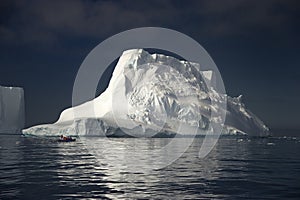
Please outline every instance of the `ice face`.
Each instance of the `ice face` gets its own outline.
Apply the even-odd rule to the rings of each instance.
[[[238,96],[240,97],[231,98],[233,97],[228,97],[227,102],[228,106],[227,107],[227,115],[225,123],[226,125],[224,128],[224,132],[235,134],[235,133],[248,134],[260,136],[265,136],[270,134],[269,132],[269,128],[256,116],[250,111],[247,109],[242,101],[242,95]]]
[[[64,133],[71,135],[108,135],[119,134],[123,132],[130,135],[137,136],[152,136],[158,132],[186,134],[187,135],[192,134],[187,131],[183,132],[178,131],[180,125],[197,129],[197,134],[205,134],[211,131],[209,125],[212,122],[216,122],[220,119],[211,117],[211,112],[220,109],[222,109],[211,103],[224,100],[228,97],[223,94],[218,94],[214,89],[216,82],[213,71],[201,71],[199,64],[185,61],[181,61],[172,57],[159,54],[151,54],[141,49],[132,49],[124,52],[117,63],[108,87],[99,97],[75,107],[64,110],[61,114],[59,119],[55,124],[47,125],[42,125],[23,130],[24,134],[57,135]],[[248,111],[238,98],[232,98],[228,98],[227,118],[223,131],[226,134],[234,134],[238,133],[256,135],[264,135],[268,134],[268,129],[255,115]]]
[[[22,88],[14,87],[6,87],[0,86],[0,133],[20,133],[23,128],[24,128],[25,122],[25,118],[24,97],[24,92]]]

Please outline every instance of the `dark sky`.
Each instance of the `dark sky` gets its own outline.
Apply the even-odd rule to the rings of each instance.
[[[74,0],[46,1],[0,0],[0,85],[13,86],[20,86],[25,89],[27,126],[36,124],[56,121],[61,111],[67,107],[71,106],[71,99],[73,83],[78,69],[85,56],[97,45],[108,37],[121,31],[133,28],[148,26],[155,26],[169,28],[179,31],[198,41],[208,52],[214,60],[222,74],[227,92],[230,96],[244,95],[244,102],[249,109],[256,114],[270,127],[274,129],[300,129],[300,95],[299,91],[300,81],[300,22],[300,2],[288,0],[257,1],[253,0],[166,1],[161,0],[137,1],[102,1]]]

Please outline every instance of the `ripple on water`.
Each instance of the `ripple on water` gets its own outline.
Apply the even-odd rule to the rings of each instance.
[[[202,140],[197,138],[191,147],[177,160],[171,165],[163,169],[144,172],[136,172],[128,171],[126,166],[122,166],[122,156],[114,154],[114,149],[121,147],[117,144],[124,143],[121,148],[131,147],[137,142],[144,146],[144,150],[139,152],[141,157],[150,144],[166,145],[164,138],[155,139],[150,142],[144,139],[139,140],[125,139],[115,139],[118,143],[110,148],[100,149],[106,155],[98,159],[88,151],[80,140],[73,143],[60,143],[43,139],[24,138],[17,136],[0,136],[0,172],[0,198],[48,199],[81,198],[118,199],[156,198],[161,199],[208,199],[215,198],[220,199],[261,198],[268,199],[277,198],[284,199],[288,198],[295,199],[299,197],[300,185],[300,163],[299,154],[300,146],[295,139],[259,139],[255,138],[245,139],[241,142],[237,142],[236,138],[221,138],[211,153],[204,159],[197,159],[198,152]],[[267,145],[272,142],[277,145]],[[147,160],[147,156],[142,159]]]

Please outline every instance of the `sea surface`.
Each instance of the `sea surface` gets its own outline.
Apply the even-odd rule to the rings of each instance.
[[[289,137],[269,138],[221,137],[211,152],[203,159],[198,159],[198,153],[204,138],[196,138],[191,146],[174,162],[162,169],[147,170],[143,171],[149,157],[145,156],[145,152],[157,148],[161,148],[170,142],[173,138],[111,138],[112,143],[103,142],[103,138],[77,138],[77,142],[64,143],[58,142],[54,139],[25,137],[17,135],[0,135],[0,199],[69,199],[73,198],[96,199],[232,199],[300,199],[300,138]],[[137,170],[127,165],[133,159],[127,148],[135,149],[135,154],[141,162],[136,161]],[[92,140],[94,147],[98,145],[103,155],[95,155],[91,149],[87,146]],[[184,142],[184,138],[178,138],[177,140]],[[128,152],[126,155],[119,152]]]

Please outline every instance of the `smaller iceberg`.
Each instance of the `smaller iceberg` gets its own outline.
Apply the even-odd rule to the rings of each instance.
[[[0,133],[9,134],[13,134],[20,133],[23,128],[24,128],[25,122],[25,115],[24,96],[24,92],[22,88],[16,87],[6,87],[0,86]]]
[[[200,64],[179,60],[170,56],[166,56],[162,54],[150,54],[146,51],[142,49],[131,49],[123,52],[115,68],[108,87],[101,95],[92,100],[71,108],[64,110],[56,123],[36,126],[23,130],[24,134],[51,136],[64,134],[71,135],[117,136],[128,135],[151,137],[158,133],[165,134],[179,134],[188,135],[192,134],[189,130],[197,129],[197,134],[208,134],[210,131],[210,123],[218,123],[219,117],[212,117],[211,113],[223,109],[227,114],[226,120],[223,129],[223,134],[244,134],[264,136],[269,134],[269,130],[262,121],[247,109],[241,100],[241,96],[236,98],[227,97],[226,95],[217,93],[214,87],[216,81],[213,71],[207,71],[201,70]],[[227,111],[212,102],[226,101],[227,98]],[[178,133],[179,125],[183,125],[185,131]]]

